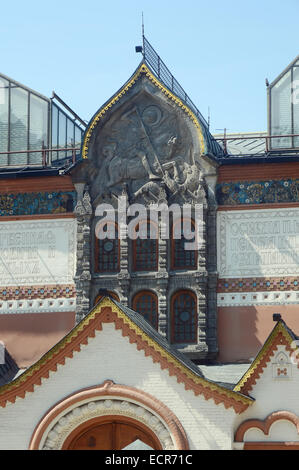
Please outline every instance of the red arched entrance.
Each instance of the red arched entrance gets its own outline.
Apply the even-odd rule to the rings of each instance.
[[[95,418],[83,423],[70,434],[64,443],[62,449],[65,450],[121,450],[137,440],[141,441],[155,450],[162,450],[161,444],[153,432],[141,423],[133,419],[122,416],[106,416],[101,418]]]

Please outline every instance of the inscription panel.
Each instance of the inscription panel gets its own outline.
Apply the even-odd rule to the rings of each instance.
[[[65,284],[73,282],[75,266],[75,239],[76,221],[73,219],[58,220],[52,219],[36,221],[29,220],[17,222],[0,222],[0,285],[5,286],[16,286],[32,284]]]
[[[288,275],[299,275],[299,208],[294,209],[235,211],[219,212],[217,216],[217,249],[218,271],[220,277],[244,277]]]

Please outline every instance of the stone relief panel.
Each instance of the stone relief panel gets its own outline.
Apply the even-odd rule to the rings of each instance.
[[[166,200],[175,201],[181,203],[203,202],[205,197],[203,171],[200,164],[198,151],[195,147],[190,129],[186,121],[168,104],[154,98],[142,90],[136,97],[116,111],[97,133],[91,154],[92,160],[89,164],[91,195],[94,201],[114,199],[121,194],[125,184],[131,202],[150,202],[155,203]]]
[[[219,276],[223,278],[279,276],[293,276],[299,274],[299,237],[298,233],[299,223],[299,208],[294,209],[278,209],[222,212],[218,212],[218,266]]]

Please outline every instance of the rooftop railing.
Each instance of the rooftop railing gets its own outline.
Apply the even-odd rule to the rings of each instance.
[[[51,166],[57,166],[60,164],[66,166],[76,163],[80,158],[80,147],[68,147],[64,148],[46,148],[26,150],[10,151],[4,151],[0,152],[0,167],[5,167],[10,168],[23,166],[34,167],[40,166],[44,167]],[[40,155],[40,163],[30,163],[30,154],[37,154],[38,152]],[[17,155],[23,156],[18,163],[10,163],[10,157]],[[2,163],[2,156],[7,157],[7,163]],[[55,158],[59,155],[60,158]],[[24,156],[26,156],[26,162]],[[18,160],[15,157],[14,160]]]
[[[230,156],[246,155],[258,155],[279,152],[295,152],[299,153],[299,134],[271,135],[249,135],[247,136],[233,136],[226,135],[222,137],[214,136],[215,140],[220,143],[225,153],[226,157]],[[234,152],[230,151],[229,144],[235,144]],[[240,146],[240,154],[237,153],[237,149],[238,143]]]

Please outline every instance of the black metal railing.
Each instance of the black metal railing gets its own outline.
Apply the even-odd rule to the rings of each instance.
[[[150,67],[157,77],[177,96],[187,105],[207,128],[209,127],[207,122],[196,106],[173,75],[157,53],[156,52],[147,39],[143,35],[143,56],[145,61]]]
[[[222,137],[215,137],[215,139],[223,148],[226,156],[251,155],[259,155],[281,153],[299,153],[299,134],[286,134],[284,135],[260,135],[254,136],[250,135],[246,136],[232,136],[226,135]],[[244,142],[243,148],[240,154],[236,153],[230,153],[229,144],[241,144]],[[297,146],[291,144],[291,138],[293,142],[296,137],[298,144]],[[250,152],[246,153],[246,145],[251,148]],[[287,138],[290,145],[283,146]]]
[[[32,167],[41,166],[45,167],[50,166],[57,166],[60,164],[65,166],[73,164],[77,162],[80,158],[80,147],[67,147],[65,148],[46,148],[26,150],[12,151],[4,151],[0,152],[0,167],[8,167],[10,168],[24,166]],[[19,163],[10,164],[9,160],[10,156],[14,156],[15,155],[27,155],[26,163],[22,157]],[[40,161],[38,162],[30,163],[29,158],[30,154],[36,153],[40,153]],[[7,156],[7,163],[1,162],[1,156]]]

